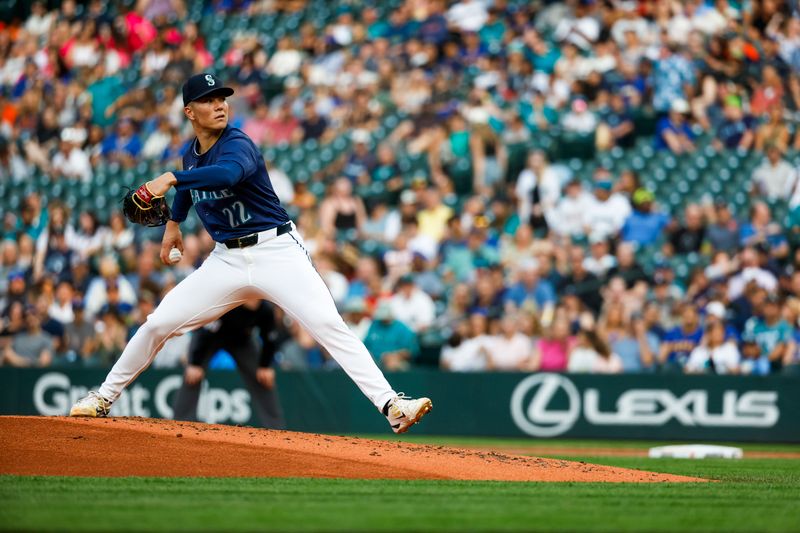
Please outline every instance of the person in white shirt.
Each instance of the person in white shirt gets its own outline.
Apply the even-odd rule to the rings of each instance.
[[[728,286],[728,300],[732,301],[741,296],[748,284],[753,281],[760,287],[770,292],[776,291],[778,283],[777,278],[768,270],[761,268],[759,261],[758,253],[751,247],[745,247],[740,254],[739,260],[740,266],[740,272],[729,279]]]
[[[738,373],[741,356],[735,342],[726,342],[724,322],[714,321],[708,324],[705,331],[703,342],[692,351],[685,367],[685,372],[694,374],[699,373],[734,374]]]
[[[582,324],[578,337],[578,344],[571,350],[567,368],[568,372],[587,373],[600,373],[604,374],[621,373],[623,369],[622,361],[619,355],[611,351],[609,344],[601,338],[598,332],[594,327],[585,327],[589,324]]]
[[[582,134],[589,134],[595,132],[598,124],[597,116],[592,111],[588,109],[588,105],[586,101],[580,98],[573,101],[570,111],[562,118],[561,123],[562,127],[567,131]]]
[[[297,72],[299,70],[303,60],[303,55],[300,51],[293,49],[291,40],[286,37],[282,37],[278,42],[276,51],[270,59],[267,65],[267,71],[271,74],[280,77],[286,77]]]
[[[594,201],[589,204],[583,215],[584,230],[606,238],[614,237],[618,234],[631,212],[630,204],[618,194],[612,195],[613,182],[604,178],[594,182]]]
[[[561,183],[558,174],[555,169],[550,166],[543,151],[537,150],[529,155],[526,168],[518,175],[515,191],[517,197],[518,215],[522,223],[531,223],[534,228],[538,227],[546,218],[556,206],[560,196]]]
[[[435,304],[429,295],[417,287],[412,275],[407,274],[400,277],[397,283],[396,290],[390,301],[391,310],[394,318],[404,323],[417,334],[431,326],[435,317]]]
[[[754,186],[753,192],[765,197],[770,200],[787,199],[791,198],[790,205],[794,206],[800,204],[800,187],[797,187],[798,179],[798,173],[794,166],[782,158],[782,154],[780,148],[774,145],[769,145],[766,150],[766,158],[755,170],[752,177]]]
[[[143,146],[141,154],[144,159],[161,159],[166,149],[169,145],[172,139],[173,132],[169,122],[165,119],[159,119],[158,129],[149,135]],[[269,175],[272,179],[272,170]],[[283,201],[283,196],[280,197]]]
[[[348,326],[362,341],[365,340],[372,322],[367,313],[367,306],[365,300],[361,297],[351,297],[345,303],[342,309],[342,316]]]
[[[67,128],[62,131],[59,149],[53,158],[52,165],[53,171],[58,175],[70,178],[76,178],[85,183],[91,182],[93,174],[89,157],[79,146],[73,137],[71,132],[72,128]]]
[[[647,41],[652,40],[655,29],[653,24],[638,14],[636,2],[621,2],[620,6],[623,16],[615,21],[611,28],[611,36],[620,48],[624,48],[627,43],[626,36],[627,32],[633,32],[640,41]]]
[[[609,270],[616,266],[617,262],[615,257],[609,253],[609,245],[605,235],[592,233],[589,237],[590,249],[590,255],[583,260],[584,268],[596,276],[604,278]]]
[[[549,229],[559,236],[569,236],[580,237],[584,235],[585,229],[583,223],[584,215],[594,201],[592,195],[585,191],[580,181],[576,179],[566,183],[563,195],[556,206],[546,217]]]
[[[449,24],[461,31],[468,32],[476,32],[480,30],[488,19],[488,11],[484,2],[477,0],[461,0],[450,7],[446,14],[446,18]]]
[[[585,5],[578,3],[575,8],[574,16],[562,18],[558,23],[554,31],[554,38],[559,41],[567,41],[574,44],[584,50],[590,50],[599,37],[601,28],[599,21],[594,18]]]
[[[25,22],[25,26],[24,27],[27,32],[36,37],[41,37],[49,32],[54,18],[54,12],[47,12],[44,2],[36,1],[31,4],[31,14]]]
[[[502,371],[518,371],[530,369],[532,364],[533,345],[531,339],[519,331],[519,323],[516,316],[507,313],[500,322],[500,333],[490,337],[485,344],[487,365],[487,369]]]
[[[48,309],[49,316],[62,324],[68,324],[74,321],[73,301],[74,295],[74,290],[72,285],[69,281],[63,280],[58,283],[56,288],[54,301],[50,305]]]
[[[457,331],[453,334],[447,344],[442,349],[440,360],[440,365],[443,370],[459,372],[483,371],[487,369],[487,353],[486,346],[489,338],[486,334],[487,326],[486,316],[475,312],[466,320],[459,323],[456,327]]]
[[[319,253],[314,258],[314,263],[315,267],[324,281],[331,295],[338,306],[343,305],[347,296],[349,289],[349,283],[346,277],[338,271],[332,259],[325,254]]]

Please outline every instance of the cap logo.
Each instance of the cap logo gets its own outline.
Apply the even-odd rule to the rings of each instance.
[[[212,75],[208,74],[206,76],[205,74],[205,79],[208,85],[209,86],[213,86],[215,85],[215,81]]]

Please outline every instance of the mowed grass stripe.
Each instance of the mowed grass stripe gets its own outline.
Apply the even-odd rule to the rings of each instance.
[[[508,448],[521,450],[529,448],[534,451],[538,448],[552,449],[556,448],[577,449],[597,449],[610,448],[646,450],[652,447],[664,446],[678,444],[692,444],[692,441],[659,441],[625,440],[568,439],[510,438],[410,435],[394,436],[388,435],[356,435],[360,437],[378,440],[401,440],[418,444],[433,444],[460,447],[487,447]],[[716,444],[737,447],[743,449],[745,453],[749,451],[767,452],[800,453],[800,444],[794,443],[736,443],[712,442]]]
[[[597,463],[719,479],[717,483],[679,484],[615,484],[349,480],[315,479],[125,478],[103,479],[92,478],[0,477],[0,530],[57,531],[525,531],[679,531],[700,532],[800,531],[800,460],[687,461],[634,458],[598,458]]]

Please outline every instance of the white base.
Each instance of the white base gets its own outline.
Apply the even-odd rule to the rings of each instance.
[[[744,451],[740,448],[725,446],[696,444],[694,445],[676,445],[651,448],[649,451],[649,458],[676,458],[693,459],[714,458],[741,459]]]

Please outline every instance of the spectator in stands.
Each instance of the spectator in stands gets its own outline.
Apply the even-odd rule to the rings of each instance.
[[[135,305],[136,301],[136,296],[132,286],[120,273],[120,269],[116,259],[112,256],[105,256],[100,261],[99,271],[100,275],[92,280],[86,292],[85,303],[86,313],[91,317],[96,316],[101,310],[105,306],[109,303],[109,289],[116,292],[119,297],[118,302],[131,306]]]
[[[95,337],[95,326],[93,322],[87,320],[84,311],[83,301],[77,299],[72,302],[71,306],[73,314],[73,320],[65,325],[66,346],[67,354],[66,360],[77,364],[89,366],[100,362],[95,356],[97,347]]]
[[[725,338],[725,326],[719,322],[712,322],[705,329],[702,343],[692,351],[684,369],[686,373],[737,374],[739,371],[740,353],[735,343],[727,342]]]
[[[17,367],[46,367],[51,365],[54,351],[53,338],[42,330],[40,317],[34,307],[28,306],[24,311],[25,329],[14,334],[10,344],[6,346],[3,352],[3,358],[4,364]]]
[[[487,365],[487,370],[508,371],[524,371],[531,369],[532,359],[532,340],[519,331],[519,320],[514,314],[506,314],[500,321],[500,331],[496,334],[489,337],[485,345]]]
[[[561,372],[566,371],[570,353],[576,340],[570,335],[570,324],[563,307],[554,313],[554,318],[544,329],[544,335],[535,342],[535,347],[531,364],[531,371],[550,371]]]
[[[61,137],[61,142],[58,151],[53,158],[52,165],[52,170],[56,175],[79,180],[85,183],[90,182],[93,174],[88,155],[84,151],[80,149],[80,145],[84,140],[79,133],[74,129],[70,128],[62,130]]]
[[[15,303],[21,304],[23,311],[28,302],[27,281],[25,271],[15,267],[19,265],[14,265],[14,268],[10,269],[7,275],[7,289],[3,299],[4,308],[3,309],[3,316],[7,318],[12,307]]]
[[[648,282],[649,280],[644,268],[637,262],[633,245],[627,242],[622,242],[617,245],[615,266],[610,269],[608,273],[609,279],[617,277],[623,279],[628,289],[630,289],[642,282]]]
[[[724,116],[722,122],[716,126],[716,136],[713,144],[718,150],[729,149],[750,150],[754,143],[755,139],[755,122],[752,117],[745,115],[738,97],[731,96],[726,99],[723,111]]]
[[[669,230],[670,236],[669,243],[671,252],[680,255],[700,252],[702,246],[705,240],[706,232],[702,208],[697,204],[690,203],[685,206],[684,213],[684,219],[683,224],[674,226]]]
[[[586,228],[583,222],[585,214],[594,201],[593,197],[583,189],[582,183],[578,180],[571,180],[564,186],[564,194],[558,202],[555,208],[547,218],[548,227],[558,236],[573,237],[583,236]]]
[[[765,197],[772,202],[779,199],[786,200],[790,199],[798,183],[798,175],[796,169],[789,162],[782,158],[782,153],[777,145],[767,145],[766,150],[766,159],[753,171],[753,186],[750,192],[755,196]]]
[[[550,282],[545,279],[541,279],[539,272],[540,266],[536,259],[528,259],[520,262],[517,274],[517,280],[514,284],[510,286],[505,296],[505,301],[512,304],[517,308],[522,308],[528,306],[532,306],[537,309],[541,310],[545,308],[554,306],[556,299],[556,294]]]
[[[445,234],[448,220],[453,216],[453,209],[442,202],[440,191],[433,187],[429,187],[422,195],[422,209],[418,212],[417,219],[420,234],[425,235],[437,243],[442,240]]]
[[[565,131],[586,135],[596,131],[598,123],[598,119],[594,112],[589,109],[586,100],[579,98],[573,101],[570,111],[562,117],[561,124]]]
[[[615,238],[623,226],[631,211],[630,204],[623,198],[618,195],[612,195],[613,182],[604,176],[594,182],[594,201],[588,204],[587,208],[583,215],[584,234],[593,234],[605,238]]]
[[[283,145],[298,142],[302,137],[303,133],[298,119],[292,115],[291,107],[289,102],[285,102],[266,119],[265,128],[266,130],[262,139],[271,145]]]
[[[336,180],[331,188],[331,194],[321,203],[319,211],[320,215],[320,226],[324,234],[329,237],[335,237],[337,233],[354,230],[360,232],[366,221],[366,211],[361,199],[354,196],[351,183],[347,178],[343,177]]]
[[[547,229],[547,218],[550,212],[556,205],[560,196],[560,184],[558,176],[553,168],[549,165],[545,153],[537,149],[528,156],[526,168],[518,176],[515,190],[517,198],[517,211],[521,223],[529,223],[534,230],[541,229]]]
[[[366,347],[380,365],[389,371],[406,370],[411,362],[419,354],[419,346],[413,331],[407,326],[393,317],[392,306],[389,302],[384,301],[379,304],[373,315],[373,321],[368,331],[364,342]]]
[[[681,99],[673,100],[669,107],[669,114],[658,121],[656,129],[656,148],[660,150],[668,150],[677,155],[693,152],[695,150],[694,135],[688,122],[685,115],[689,112],[689,106],[686,100]]]
[[[788,243],[780,225],[772,220],[771,212],[769,207],[764,201],[757,201],[752,204],[750,211],[750,217],[749,221],[741,225],[739,237],[741,245],[747,247],[755,247],[768,253],[770,257],[782,260],[788,255],[789,249]]]
[[[662,371],[671,372],[682,371],[691,353],[701,343],[703,332],[699,320],[699,316],[696,306],[689,304],[684,304],[680,312],[681,324],[666,333],[662,341],[658,358],[658,362]]]
[[[609,253],[609,246],[607,238],[601,235],[592,233],[589,237],[589,254],[584,260],[584,268],[598,278],[605,278],[608,272],[616,266],[616,260],[614,256]]]
[[[305,103],[303,117],[301,124],[303,135],[303,141],[312,140],[321,140],[326,134],[328,127],[328,120],[323,116],[318,113],[316,104],[310,100]]]
[[[604,312],[599,319],[598,328],[602,336],[608,341],[611,351],[619,355],[624,372],[639,372],[652,369],[659,347],[659,341],[656,335],[647,331],[642,315],[637,312],[627,318],[624,303],[615,303],[605,308]]]
[[[668,215],[656,209],[654,194],[649,190],[641,188],[635,191],[633,195],[633,210],[626,220],[621,231],[621,237],[622,241],[634,243],[639,246],[650,246],[658,241],[669,221]]]
[[[610,97],[610,105],[608,109],[600,113],[600,124],[597,129],[596,138],[596,144],[598,149],[605,150],[618,146],[625,148],[631,148],[635,141],[635,125],[628,109],[623,95],[619,93],[613,93]]]
[[[273,125],[269,117],[269,107],[263,102],[261,102],[254,107],[252,116],[246,119],[242,129],[253,141],[257,145],[265,145],[270,131],[270,127]]]
[[[125,326],[118,310],[112,305],[107,305],[100,311],[97,329],[94,341],[96,347],[94,356],[98,359],[100,366],[110,366],[116,359],[125,347],[127,339]]]
[[[105,138],[102,144],[102,155],[110,160],[119,162],[121,164],[129,167],[135,164],[135,160],[142,148],[142,142],[136,133],[132,119],[124,119],[119,122],[115,133]]]
[[[622,361],[618,355],[612,351],[607,341],[602,337],[590,315],[586,315],[582,318],[577,338],[577,343],[570,352],[567,370],[571,372],[586,373],[586,372],[607,374],[623,372],[623,366]]]
[[[783,107],[779,105],[772,105],[769,110],[769,117],[768,121],[761,124],[756,130],[755,143],[754,148],[758,151],[763,151],[770,146],[775,146],[783,154],[789,147],[791,136],[790,130],[783,118]]]
[[[361,339],[365,339],[372,322],[367,313],[367,306],[364,298],[358,297],[352,297],[347,300],[342,308],[342,316],[349,328]]]
[[[733,252],[738,247],[740,230],[739,224],[732,214],[730,207],[724,198],[719,198],[707,206],[706,213],[706,217],[709,222],[706,233],[706,238],[712,249],[716,251]]]
[[[363,129],[358,129],[352,132],[353,149],[351,153],[347,155],[343,162],[343,168],[342,173],[346,177],[353,183],[368,184],[372,172],[377,165],[377,161],[369,147],[370,135],[368,131]]]
[[[764,302],[759,316],[753,316],[746,322],[742,337],[744,341],[756,343],[760,351],[760,365],[769,365],[769,373],[779,373],[783,366],[784,362],[792,353],[793,336],[791,326],[781,317],[781,303],[779,297],[774,294],[769,294]]]
[[[426,330],[432,325],[435,317],[435,306],[432,298],[416,285],[413,275],[407,274],[398,279],[395,292],[390,301],[390,305],[393,317],[403,323],[417,334]]]
[[[594,275],[586,270],[584,266],[585,253],[581,247],[573,246],[568,253],[569,272],[561,277],[558,289],[561,294],[568,293],[578,298],[582,304],[589,308],[593,313],[598,313],[602,305],[602,298],[599,292],[602,282]]]
[[[481,313],[472,313],[468,319],[459,323],[447,343],[442,350],[440,358],[441,369],[457,372],[481,371],[487,369],[487,356],[486,345],[488,341],[487,330],[487,320],[485,315]]]

